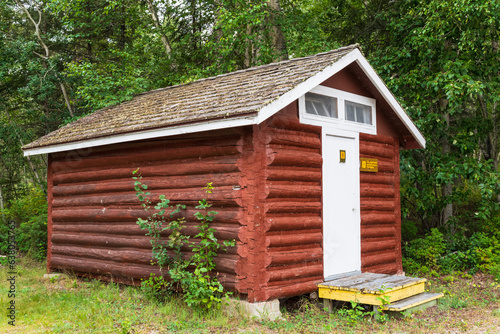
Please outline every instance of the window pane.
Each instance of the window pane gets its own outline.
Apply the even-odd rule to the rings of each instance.
[[[372,114],[370,106],[360,104],[348,101],[345,101],[346,120],[353,121],[359,123],[368,124],[372,125]]]
[[[345,118],[350,121],[356,121],[356,116],[355,112],[354,108],[355,109],[354,105],[350,104],[351,103],[346,103],[345,106],[346,116]]]
[[[309,114],[337,118],[337,99],[332,97],[311,93],[306,93],[305,98],[306,112]]]

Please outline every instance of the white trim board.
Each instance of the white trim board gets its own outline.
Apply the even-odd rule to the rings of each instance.
[[[237,127],[251,125],[255,124],[255,116],[251,117],[247,116],[246,117],[226,119],[193,124],[181,125],[158,129],[147,130],[129,133],[121,134],[113,136],[98,138],[81,141],[53,145],[45,147],[28,149],[24,151],[24,156],[61,152],[79,149],[94,147],[140,140],[158,138],[184,134],[195,133],[214,130]]]
[[[368,62],[361,53],[359,49],[354,49],[345,56],[287,92],[277,99],[261,108],[256,115],[227,119],[219,119],[206,122],[167,127],[160,129],[148,130],[122,134],[100,138],[79,141],[29,149],[24,150],[24,156],[53,153],[133,141],[138,140],[149,139],[191,133],[257,124],[261,123],[326,80],[352,63],[356,61],[372,83],[391,107],[415,139],[420,146],[425,147],[425,139],[399,104],[383,82]]]
[[[324,127],[334,127],[338,130],[343,130],[366,133],[376,135],[377,133],[376,120],[377,118],[376,103],[375,99],[339,90],[320,85],[308,91],[310,92],[335,98],[338,100],[337,107],[338,118],[333,118],[309,114],[306,112],[305,101],[305,94],[299,97],[299,118],[301,123]],[[358,122],[349,121],[345,119],[345,101],[349,101],[366,105],[371,108],[372,124],[356,123]]]

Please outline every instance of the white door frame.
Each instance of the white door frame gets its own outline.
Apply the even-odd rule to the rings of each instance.
[[[322,180],[323,196],[323,256],[324,278],[327,280],[360,272],[361,268],[360,204],[359,150],[359,132],[341,130],[331,127],[324,126],[322,129],[322,147],[323,163],[322,172],[323,176]],[[331,137],[339,137],[353,140],[353,144],[347,157],[350,161],[350,166],[353,170],[351,177],[353,185],[351,189],[339,189],[333,184],[325,184],[333,178],[325,178],[326,174],[332,172],[333,164],[339,162],[340,152],[334,151],[328,147]],[[343,245],[342,248],[346,251],[342,258],[338,258],[339,262],[342,262],[344,256],[348,256],[348,261],[335,267],[335,263],[331,263],[335,256],[328,251],[329,243],[331,243],[332,237]],[[352,213],[350,225],[344,232],[349,237],[348,241],[342,234],[342,224],[332,218],[338,214],[338,209],[348,215]],[[346,193],[346,202],[339,202],[343,195],[338,195],[338,191],[351,192],[352,196]],[[332,235],[336,233],[340,233],[337,235]]]

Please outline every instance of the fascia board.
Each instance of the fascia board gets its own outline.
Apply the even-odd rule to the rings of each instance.
[[[285,107],[329,78],[356,60],[356,54],[352,51],[334,63],[298,85],[294,88],[282,95],[281,97],[265,106],[261,109],[257,117],[257,124],[261,123]]]
[[[358,55],[356,61],[363,71],[383,97],[388,103],[392,108],[398,117],[403,123],[421,147],[425,148],[426,144],[426,140],[410,118],[379,76],[357,48],[351,53],[357,53]]]
[[[67,151],[87,148],[126,142],[170,136],[223,129],[251,125],[255,124],[255,115],[242,117],[210,121],[201,123],[181,125],[165,128],[141,131],[100,138],[79,141],[37,148],[33,148],[24,150],[24,156],[28,156],[35,155]]]

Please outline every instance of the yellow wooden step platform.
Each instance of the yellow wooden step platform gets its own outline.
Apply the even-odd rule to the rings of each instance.
[[[333,301],[353,301],[362,304],[373,305],[375,309],[382,306],[380,309],[394,312],[401,312],[421,306],[421,308],[431,306],[435,304],[437,299],[443,296],[442,294],[425,294],[425,285],[426,279],[385,274],[367,273],[361,273],[328,281],[318,284],[319,297],[325,299],[325,305],[331,310],[333,306]]]
[[[441,293],[423,293],[386,305],[381,306],[379,310],[390,313],[412,312],[422,310],[429,307],[436,305],[438,299],[445,295]]]

